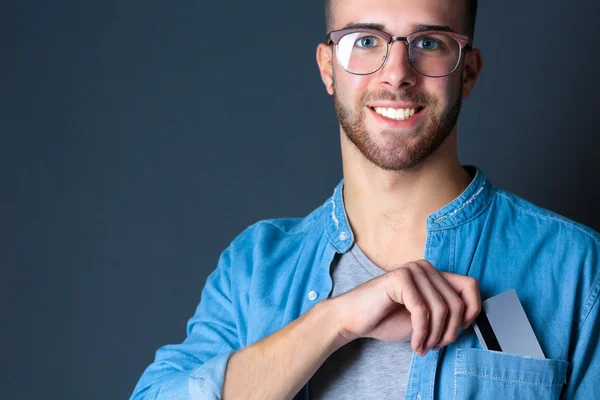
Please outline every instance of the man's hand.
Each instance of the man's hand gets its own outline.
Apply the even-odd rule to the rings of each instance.
[[[255,398],[266,399],[290,399],[305,385],[327,358],[345,344],[359,337],[371,337],[386,341],[411,341],[413,349],[423,355],[436,344],[441,347],[455,340],[459,327],[469,325],[479,313],[481,306],[477,281],[473,278],[436,271],[426,260],[408,263],[397,269],[365,283],[342,295],[319,302],[310,310],[281,329],[232,355],[227,366],[223,389],[223,399]]]
[[[477,280],[471,277],[438,271],[426,260],[413,261],[365,283],[348,292],[329,300],[337,316],[341,334],[348,342],[361,337],[370,337],[389,342],[410,341],[414,351],[423,356],[431,349],[438,349],[456,340],[460,326],[466,329],[474,320],[482,308]]]

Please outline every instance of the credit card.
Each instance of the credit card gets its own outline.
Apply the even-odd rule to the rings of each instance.
[[[514,288],[500,294],[490,298],[482,302],[482,311],[476,319],[474,325],[475,331],[483,349],[539,358],[545,358],[544,354]]]

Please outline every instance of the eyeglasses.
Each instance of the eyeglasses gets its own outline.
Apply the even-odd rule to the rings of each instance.
[[[395,37],[381,30],[368,28],[349,28],[330,32],[327,36],[327,45],[335,44],[336,48],[337,60],[344,70],[354,75],[366,75],[374,73],[383,67],[387,59],[392,42],[401,41],[407,45],[409,60],[416,71],[428,77],[439,78],[452,74],[456,69],[459,63],[463,49],[470,47],[470,40],[469,36],[452,32],[442,31],[425,31],[412,33],[406,37]]]

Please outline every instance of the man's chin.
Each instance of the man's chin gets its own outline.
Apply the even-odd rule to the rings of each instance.
[[[383,151],[390,153],[405,152],[407,148],[418,146],[418,142],[422,139],[422,134],[420,129],[371,129],[366,131],[368,132],[369,141]]]
[[[364,137],[358,138],[349,136],[349,138],[355,145],[364,158],[376,166],[387,171],[400,171],[412,168],[421,161],[422,155],[424,152],[419,150],[419,147],[397,137],[393,140],[364,140]]]
[[[410,155],[386,154],[384,155],[379,155],[379,157],[373,157],[369,159],[370,162],[379,168],[386,171],[395,172],[406,171],[411,170],[415,168],[422,163],[423,160],[413,157]]]

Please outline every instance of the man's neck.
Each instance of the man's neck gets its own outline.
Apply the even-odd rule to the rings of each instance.
[[[413,171],[391,172],[382,170],[372,165],[363,169],[360,165],[344,166],[344,182],[343,195],[346,212],[357,243],[370,259],[382,268],[388,269],[393,265],[414,259],[422,259],[426,236],[426,219],[431,214],[457,198],[468,186],[472,178],[460,164],[457,158],[432,157]]]

